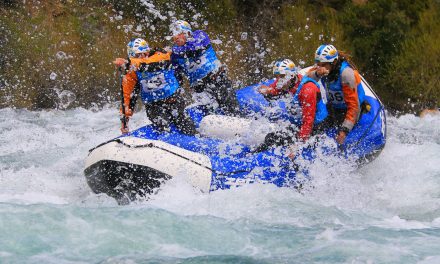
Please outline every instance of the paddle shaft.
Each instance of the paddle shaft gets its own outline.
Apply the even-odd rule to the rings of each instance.
[[[123,115],[121,119],[122,125],[123,123],[123,128],[126,129],[127,127],[127,122],[125,110],[124,98],[123,85],[122,87],[123,72],[122,67],[119,67],[118,69],[118,73],[119,79],[118,77],[119,83],[121,94],[121,107],[122,115]]]

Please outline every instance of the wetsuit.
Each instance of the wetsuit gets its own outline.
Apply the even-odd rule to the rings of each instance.
[[[197,94],[204,91],[211,95],[215,99],[219,106],[224,112],[233,114],[238,113],[238,104],[232,84],[231,80],[228,79],[226,71],[219,61],[208,36],[204,31],[198,30],[192,33],[183,46],[174,45],[172,48],[171,60],[175,68],[177,77],[181,84],[185,75],[188,79],[191,87]]]

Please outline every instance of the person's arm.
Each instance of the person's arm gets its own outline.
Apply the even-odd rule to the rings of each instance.
[[[274,81],[274,82],[269,85],[261,85],[259,89],[259,92],[264,95],[273,96],[277,96],[283,94],[283,91],[279,89],[276,88],[277,82],[277,80]]]
[[[124,97],[125,115],[128,117],[132,116],[133,112],[130,108],[130,103],[133,91],[135,86],[137,82],[137,77],[136,72],[132,71],[129,71],[128,73],[124,75],[122,82],[123,93]]]
[[[357,77],[360,79],[360,77],[356,76],[356,72],[352,69],[347,67],[342,73],[341,75],[342,91],[344,96],[344,100],[347,106],[347,111],[343,122],[342,127],[349,131],[350,131],[357,122],[359,118],[361,112],[359,98],[357,88]]]
[[[123,107],[124,107],[122,110],[122,105],[120,111],[123,115],[121,119],[121,130],[122,134],[130,133],[129,132],[128,124],[129,118],[133,115],[133,111],[130,106],[132,93],[137,82],[137,77],[135,72],[133,71],[129,71],[128,73],[123,76],[122,83]]]
[[[315,80],[316,81],[320,81],[320,79],[324,76],[328,75],[329,73],[329,72],[325,67],[313,66],[313,67],[309,69],[306,73],[307,76]]]
[[[301,105],[302,111],[302,124],[300,130],[298,134],[298,139],[305,141],[310,137],[313,129],[316,112],[317,108],[318,96],[319,90],[314,83],[308,82],[303,86],[299,95],[299,100]]]
[[[172,51],[174,55],[175,54],[179,56],[190,58],[192,57],[196,57],[200,55],[200,53],[207,49],[207,48],[211,43],[210,39],[206,32],[199,30],[192,32],[191,38],[190,36],[187,41],[183,46],[179,46],[175,45],[172,47]]]
[[[193,46],[195,50],[204,49],[206,49],[207,46],[211,45],[211,41],[207,33],[203,31],[199,30],[198,30],[193,33],[194,34],[193,39]]]
[[[347,135],[352,129],[357,122],[359,118],[361,112],[359,98],[356,84],[360,82],[360,78],[359,74],[350,68],[345,68],[341,75],[342,91],[344,96],[344,100],[347,107],[347,111],[343,122],[340,128],[336,137],[337,144],[343,144]]]

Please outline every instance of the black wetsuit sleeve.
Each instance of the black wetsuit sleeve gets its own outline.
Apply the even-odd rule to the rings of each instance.
[[[130,99],[129,107],[134,113],[135,104],[136,106],[137,101],[140,91],[140,86],[139,82],[137,82],[134,88],[133,93]]]

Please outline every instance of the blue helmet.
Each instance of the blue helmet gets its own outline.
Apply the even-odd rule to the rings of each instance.
[[[184,33],[188,34],[192,33],[191,25],[187,22],[183,20],[178,20],[173,23],[170,25],[172,36],[175,36],[179,34]]]
[[[336,48],[332,45],[329,45],[326,44],[319,46],[315,53],[315,62],[330,62],[330,63],[337,59],[338,59],[338,52]]]

